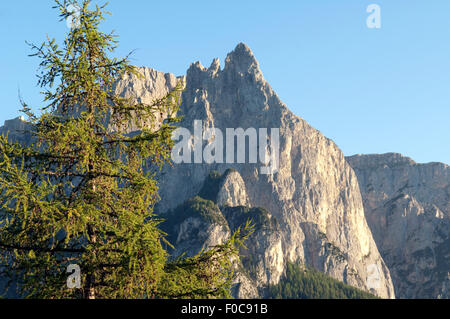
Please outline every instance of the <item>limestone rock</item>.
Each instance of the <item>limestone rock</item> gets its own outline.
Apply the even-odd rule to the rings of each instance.
[[[240,175],[237,171],[230,171],[226,176],[222,182],[220,186],[219,191],[217,195],[217,203],[219,207],[228,206],[232,207],[241,206],[249,206],[249,201],[248,196],[246,190],[245,183]]]
[[[241,250],[241,259],[243,266],[244,273],[249,280],[253,281],[253,286],[257,287],[259,291],[259,296],[265,296],[265,291],[268,285],[278,283],[285,269],[285,264],[284,255],[282,247],[282,233],[277,220],[272,214],[263,208],[256,207],[252,208],[241,206],[236,207],[226,207],[222,209],[224,215],[228,222],[230,228],[233,232],[239,227],[243,225],[250,219],[254,227],[254,232],[249,238],[246,243],[246,248]]]
[[[269,212],[262,208],[252,208],[240,205],[233,206],[225,205],[220,208],[216,205],[221,198],[228,198],[219,194],[230,194],[223,191],[223,185],[230,181],[238,181],[240,192],[246,194],[245,183],[237,171],[229,170],[222,175],[210,174],[205,181],[200,195],[218,199],[214,201],[198,196],[191,198],[174,210],[166,214],[167,221],[161,225],[169,235],[176,249],[171,255],[178,256],[184,253],[188,256],[193,256],[203,249],[207,249],[223,243],[240,227],[244,226],[247,221],[251,221],[254,227],[254,231],[248,239],[244,247],[240,249],[240,258],[233,263],[237,274],[234,284],[233,295],[239,298],[253,298],[266,296],[268,285],[277,283],[284,271],[285,262],[282,247],[282,236],[280,227],[275,217]]]
[[[151,104],[157,100],[162,98],[172,90],[173,90],[180,81],[184,83],[185,76],[177,77],[170,73],[165,73],[146,67],[137,67],[136,69],[141,76],[139,78],[135,75],[125,74],[120,81],[117,81],[114,88],[114,93],[130,99],[135,103]],[[158,129],[161,118],[165,118],[165,114],[155,114],[156,118],[156,121],[152,122],[154,130]],[[133,121],[127,128],[128,133],[136,130],[136,124],[141,120],[135,117]]]
[[[450,166],[440,163],[418,164],[412,160],[399,154],[390,153],[379,155],[358,155],[346,158],[357,174],[364,202],[365,212],[367,220],[379,249],[391,273],[395,288],[396,296],[400,298],[436,298],[442,294],[443,284],[446,280],[450,271]]]
[[[158,177],[160,195],[162,199],[156,208],[161,214],[167,213],[199,193],[208,174],[214,169],[222,174],[229,169],[235,169],[244,181],[247,196],[244,196],[239,182],[233,186],[229,183],[222,187],[221,203],[242,204],[252,207],[263,207],[277,224],[276,231],[264,234],[264,227],[255,246],[251,248],[256,255],[255,272],[264,283],[276,282],[288,261],[303,263],[356,287],[370,291],[384,298],[394,298],[394,292],[389,272],[378,250],[366,221],[357,179],[352,168],[347,163],[341,151],[334,143],[289,110],[281,101],[266,81],[252,52],[246,45],[241,43],[226,57],[225,66],[222,70],[217,59],[208,67],[203,67],[199,61],[191,65],[185,77],[180,78],[144,68],[144,79],[124,78],[116,84],[116,93],[148,103],[173,88],[177,79],[185,81],[180,114],[184,117],[179,125],[193,132],[194,120],[201,120],[204,129],[217,128],[224,132],[229,128],[279,129],[280,153],[278,171],[271,175],[261,174],[262,163],[221,163],[205,164],[185,163],[165,167]],[[183,248],[201,247],[226,238],[228,230],[222,225],[218,226],[192,217],[191,221],[184,218],[185,225],[180,227],[179,244],[187,243]],[[251,280],[247,275],[240,284],[244,288],[237,294],[241,297],[254,297],[255,290],[250,287]],[[379,285],[371,289],[368,285],[369,270],[373,265],[379,270]],[[194,242],[183,241],[193,229],[204,230],[204,236],[194,236]],[[135,126],[131,122],[128,131],[132,132]],[[260,289],[257,296],[263,296]]]
[[[209,68],[203,67],[199,62],[192,64],[187,72],[185,89],[180,112],[184,117],[180,125],[194,133],[194,120],[201,120],[204,128],[219,128],[223,133],[228,128],[269,128],[280,128],[280,163],[278,172],[272,175],[260,174],[261,164],[216,163],[210,164],[184,163],[165,168],[159,178],[160,195],[162,199],[157,208],[161,213],[171,210],[187,199],[198,194],[206,177],[212,169],[222,173],[231,168],[239,172],[245,182],[250,206],[265,208],[278,220],[281,236],[282,267],[289,261],[300,261],[345,282],[368,291],[367,281],[369,268],[374,265],[379,269],[380,285],[371,291],[385,298],[395,297],[389,271],[379,253],[365,218],[357,178],[338,147],[302,119],[289,111],[264,79],[258,63],[250,49],[241,43],[227,56],[224,69],[220,70],[216,62]]]
[[[29,132],[32,128],[32,126],[24,120],[24,117],[20,116],[14,119],[5,121],[3,126],[0,127],[0,135],[4,135],[8,134],[9,140],[19,142],[26,144],[31,143],[31,136]]]
[[[449,274],[448,272],[447,277],[442,284],[442,287],[441,292],[438,296],[438,298],[443,299],[450,299],[450,272]]]

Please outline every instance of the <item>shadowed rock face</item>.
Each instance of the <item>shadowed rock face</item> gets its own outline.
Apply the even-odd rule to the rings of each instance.
[[[440,163],[418,164],[412,160],[399,154],[390,153],[381,155],[358,155],[346,158],[354,169],[358,178],[363,199],[366,217],[378,247],[391,273],[395,288],[396,296],[400,298],[435,298],[448,296],[450,292],[448,282],[450,274],[450,166]]]
[[[235,294],[241,298],[262,296],[259,288],[270,283],[277,283],[288,261],[299,261],[358,288],[370,291],[382,297],[394,298],[394,291],[389,271],[380,255],[365,218],[357,178],[338,147],[302,119],[288,110],[265,80],[253,54],[247,46],[241,43],[227,56],[224,69],[220,69],[220,63],[216,58],[208,69],[197,62],[191,65],[185,77],[179,78],[185,81],[186,88],[183,93],[180,113],[185,117],[179,125],[193,132],[194,120],[202,120],[203,128],[220,128],[225,134],[226,128],[269,128],[278,128],[280,132],[280,169],[272,175],[260,175],[261,163],[251,164],[177,164],[172,167],[165,167],[158,177],[161,200],[156,209],[162,214],[174,209],[187,200],[199,194],[206,178],[213,169],[222,174],[231,168],[237,172],[222,183],[218,195],[220,199],[220,213],[227,218],[229,224],[240,215],[242,205],[264,208],[273,219],[277,221],[276,231],[269,234],[259,232],[256,238],[249,243],[249,249],[258,261],[255,270],[256,280],[252,282],[244,272],[239,273]],[[145,103],[161,97],[174,86],[177,77],[148,69],[144,69],[144,79],[130,77],[118,82],[116,91],[128,97],[134,97]],[[207,225],[194,218],[184,222],[180,239],[194,229],[202,232],[200,238],[209,246],[226,239],[230,230],[222,225]],[[367,284],[369,268],[374,265],[378,270],[379,276],[378,285],[370,290]]]

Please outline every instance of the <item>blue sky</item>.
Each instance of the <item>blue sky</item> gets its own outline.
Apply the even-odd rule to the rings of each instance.
[[[233,50],[237,43],[244,42],[251,48],[257,58],[266,79],[289,108],[338,144],[345,154],[399,152],[411,157],[418,162],[440,161],[450,165],[450,0],[340,0],[268,1],[260,0],[196,1],[177,1],[111,0],[108,8],[112,13],[103,26],[105,30],[114,29],[120,36],[119,56],[136,49],[131,63],[179,75],[184,74],[190,63],[199,60],[208,67],[214,57],[219,57],[222,62],[229,51]],[[40,44],[47,34],[61,41],[68,31],[65,22],[59,22],[51,0],[27,1],[0,1],[0,34],[2,41],[0,65],[0,122],[19,115],[18,88],[26,101],[36,108],[42,106],[35,75],[39,60],[27,56],[30,52],[24,40]],[[377,4],[381,6],[382,29],[368,29],[366,24],[368,4]]]

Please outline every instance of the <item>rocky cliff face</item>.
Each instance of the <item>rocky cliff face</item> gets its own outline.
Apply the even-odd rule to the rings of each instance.
[[[177,77],[170,73],[163,73],[147,67],[140,67],[138,70],[142,77],[138,77],[134,75],[125,74],[121,80],[117,82],[114,89],[115,94],[130,98],[136,103],[150,104],[156,100],[162,98],[176,87],[180,80],[183,84],[185,80],[185,76]],[[146,124],[153,125],[153,129],[158,129],[161,118],[165,116],[165,114],[155,114],[155,121]],[[134,116],[134,121],[128,125],[127,130],[128,132],[132,132],[136,130],[136,122],[141,120],[135,117]]]
[[[358,155],[346,158],[348,162],[354,169],[357,175],[362,193],[366,217],[378,247],[390,271],[394,283],[396,296],[402,298],[435,298],[449,296],[448,279],[450,275],[450,166],[441,163],[419,164],[410,159],[399,154],[386,154],[382,155]]]
[[[171,239],[178,249],[192,254],[200,249],[223,242],[240,223],[251,215],[260,227],[248,242],[247,259],[242,259],[238,265],[239,271],[234,293],[241,298],[264,296],[264,287],[271,283],[278,283],[288,261],[304,263],[346,283],[386,298],[394,298],[394,290],[389,271],[381,257],[366,221],[357,178],[338,147],[302,119],[290,112],[267,83],[251,50],[245,44],[240,44],[226,58],[223,70],[216,58],[208,68],[197,62],[191,65],[185,77],[177,77],[146,68],[141,69],[145,78],[127,77],[118,82],[115,92],[148,103],[161,97],[174,87],[177,80],[186,81],[180,113],[185,117],[179,125],[194,134],[196,122],[203,130],[216,128],[225,134],[227,128],[279,130],[279,161],[275,160],[276,170],[271,174],[264,174],[263,163],[249,161],[250,154],[243,163],[204,162],[176,164],[172,167],[165,167],[158,177],[161,200],[157,208],[160,214],[170,214],[182,206],[179,216],[170,226],[172,233]],[[202,215],[189,215],[190,204],[202,208]],[[218,171],[219,183],[207,183],[212,171]],[[217,132],[205,139],[209,141],[221,139]],[[189,147],[194,149],[199,141],[189,139]],[[249,137],[246,149],[255,145]],[[269,142],[275,145],[275,135],[270,135]],[[257,147],[266,152],[259,139]],[[203,198],[194,198],[200,194]]]
[[[8,135],[8,138],[12,141],[24,143],[26,144],[31,142],[31,134],[29,133],[31,126],[25,121],[23,117],[17,117],[17,118],[10,120],[5,121],[3,126],[0,127],[0,135]]]
[[[228,169],[223,175],[213,170],[207,177],[198,195],[186,201],[175,209],[164,214],[167,221],[161,225],[176,248],[172,253],[173,256],[178,256],[184,253],[190,255],[224,242],[231,237],[233,232],[250,220],[254,226],[254,231],[249,238],[240,252],[241,258],[234,263],[238,275],[233,290],[236,298],[255,298],[267,296],[267,288],[269,284],[277,284],[284,270],[284,256],[282,248],[282,234],[277,219],[269,212],[263,208],[249,206],[245,183],[239,173],[232,169]]]
[[[201,120],[203,130],[210,128],[218,128],[225,134],[227,128],[269,128],[279,128],[279,170],[271,175],[261,174],[261,163],[244,164],[232,163],[181,163],[172,168],[165,168],[159,178],[160,195],[162,199],[157,208],[162,213],[171,210],[199,193],[209,173],[214,169],[222,174],[231,167],[238,173],[232,182],[224,181],[219,194],[218,205],[263,207],[279,222],[279,238],[265,245],[264,253],[270,260],[272,251],[277,260],[270,263],[270,279],[259,281],[262,285],[270,281],[277,282],[288,261],[298,261],[314,267],[338,279],[368,291],[367,279],[371,265],[375,265],[379,275],[378,282],[371,290],[380,296],[388,298],[395,297],[389,271],[379,253],[366,221],[356,176],[339,149],[333,142],[288,110],[264,79],[254,55],[246,45],[240,44],[226,58],[223,71],[217,59],[208,67],[203,67],[198,61],[190,66],[185,79],[187,85],[182,97],[181,112],[184,118],[180,125],[194,133],[194,121]],[[120,86],[128,89],[125,94],[139,96],[143,94],[135,88],[145,88],[144,84],[134,83],[137,79],[126,79]],[[156,73],[156,79],[167,79],[167,75]],[[152,100],[153,96],[149,94],[143,102]],[[245,196],[242,190],[245,182]],[[196,144],[191,140],[189,146]]]

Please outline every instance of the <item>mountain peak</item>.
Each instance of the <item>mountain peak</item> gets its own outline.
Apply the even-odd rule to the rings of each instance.
[[[251,50],[245,43],[241,42],[240,42],[230,54],[234,53],[239,54],[245,54],[249,56],[253,56],[253,52]]]
[[[245,44],[241,42],[237,45],[235,49],[227,55],[225,62],[225,66],[224,70],[232,69],[243,74],[248,73],[260,73],[259,64],[250,48]]]

